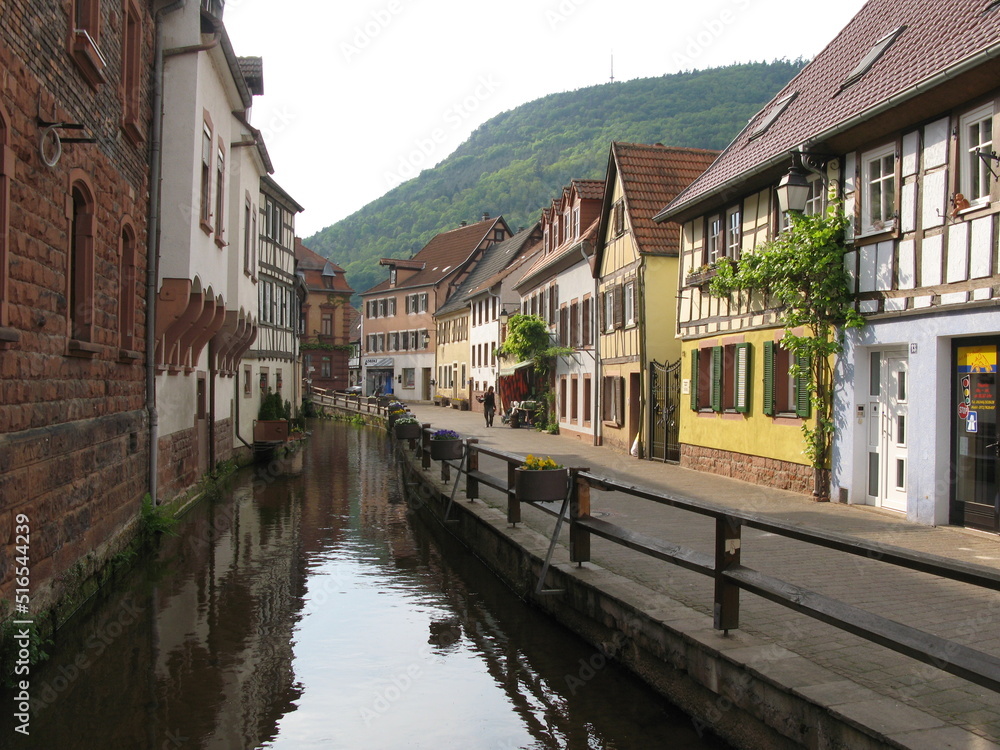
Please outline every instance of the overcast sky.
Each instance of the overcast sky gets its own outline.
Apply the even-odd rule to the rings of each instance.
[[[224,19],[237,54],[263,56],[265,96],[255,98],[251,122],[263,131],[275,169],[274,177],[306,210],[297,218],[297,234],[306,237],[348,215],[450,154],[475,128],[494,115],[545,95],[608,82],[613,74],[618,81],[744,62],[815,56],[865,3],[861,0],[819,3],[805,0],[507,0],[499,4],[460,0],[227,0]]]

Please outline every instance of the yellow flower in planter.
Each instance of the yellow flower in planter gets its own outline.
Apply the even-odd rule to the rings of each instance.
[[[525,459],[523,464],[519,468],[526,470],[551,470],[565,468],[560,464],[556,463],[551,457],[542,458],[529,454]]]

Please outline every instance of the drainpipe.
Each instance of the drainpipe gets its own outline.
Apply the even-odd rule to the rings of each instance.
[[[146,408],[149,420],[149,466],[148,489],[154,506],[158,501],[158,417],[155,392],[156,298],[158,283],[162,148],[164,55],[162,22],[165,15],[183,8],[186,0],[176,0],[155,12],[155,25],[154,60],[149,165],[150,174],[149,193],[149,209],[147,227],[147,283],[146,298],[147,302],[146,373]]]
[[[594,426],[594,434],[592,440],[592,444],[597,447],[600,443],[600,429],[601,421],[597,409],[598,403],[595,396],[600,393],[600,347],[596,336],[592,336],[593,354],[591,355],[595,364],[595,382],[592,387],[591,397],[593,410],[591,416],[591,421]],[[598,278],[592,273],[594,280],[594,291],[592,296],[591,317],[591,327],[593,328],[594,313],[598,298]],[[589,259],[586,252],[588,243],[584,241],[579,245],[584,264],[589,265]],[[596,246],[594,250],[595,262],[596,265]]]
[[[639,451],[638,458],[646,458],[646,450],[645,441],[649,436],[650,432],[647,428],[648,408],[646,394],[649,383],[646,341],[647,330],[644,322],[645,306],[644,301],[645,265],[640,256],[640,263],[638,270],[636,288],[636,314],[644,317],[640,322],[641,335],[639,335],[640,355],[640,392],[639,396],[640,408],[640,416],[638,429]]]

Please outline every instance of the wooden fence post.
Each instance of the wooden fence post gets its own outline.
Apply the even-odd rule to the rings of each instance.
[[[741,531],[742,525],[738,519],[732,517],[724,516],[716,519],[715,553],[714,620],[714,629],[726,631],[739,628],[740,589],[736,584],[729,581],[722,575],[725,571],[740,564]]]
[[[422,469],[429,469],[431,465],[430,450],[430,433],[431,423],[422,423],[421,430],[421,463]]]
[[[580,527],[576,522],[581,518],[591,517],[590,483],[577,475],[582,471],[589,471],[589,469],[571,468],[569,478],[571,485],[570,508],[570,558],[572,562],[581,563],[590,561],[591,536],[588,530]]]
[[[521,521],[521,513],[520,502],[514,491],[515,481],[515,471],[518,465],[514,463],[508,462],[507,467],[507,522],[515,525]]]
[[[471,502],[478,497],[479,491],[479,480],[473,477],[473,472],[478,471],[479,465],[478,439],[469,439],[467,442],[466,473],[466,497]]]

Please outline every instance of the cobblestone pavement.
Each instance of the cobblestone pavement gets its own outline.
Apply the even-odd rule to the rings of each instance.
[[[410,405],[419,420],[459,431],[464,437],[477,438],[482,446],[515,453],[550,455],[564,465],[589,468],[595,474],[681,496],[752,512],[811,528],[851,535],[862,539],[1000,569],[1000,537],[953,527],[930,527],[909,523],[899,514],[867,507],[815,502],[808,496],[772,489],[657,462],[640,460],[572,438],[501,426],[486,427],[481,414],[427,405]],[[870,559],[820,548],[751,529],[743,529],[742,564],[892,619],[1000,657],[1000,594],[896,567]],[[898,703],[914,706],[949,724],[958,726],[1000,744],[1000,695],[825,624],[744,592],[741,596],[741,630],[777,644]],[[714,520],[617,493],[592,491],[592,515],[649,536],[711,554],[714,546]],[[594,537],[591,562],[712,616],[712,580]],[[523,524],[550,536],[554,518],[526,504],[523,508]],[[506,470],[497,459],[481,456],[480,468],[487,473],[505,477]],[[487,504],[505,508],[505,497],[489,489],[482,498]]]

